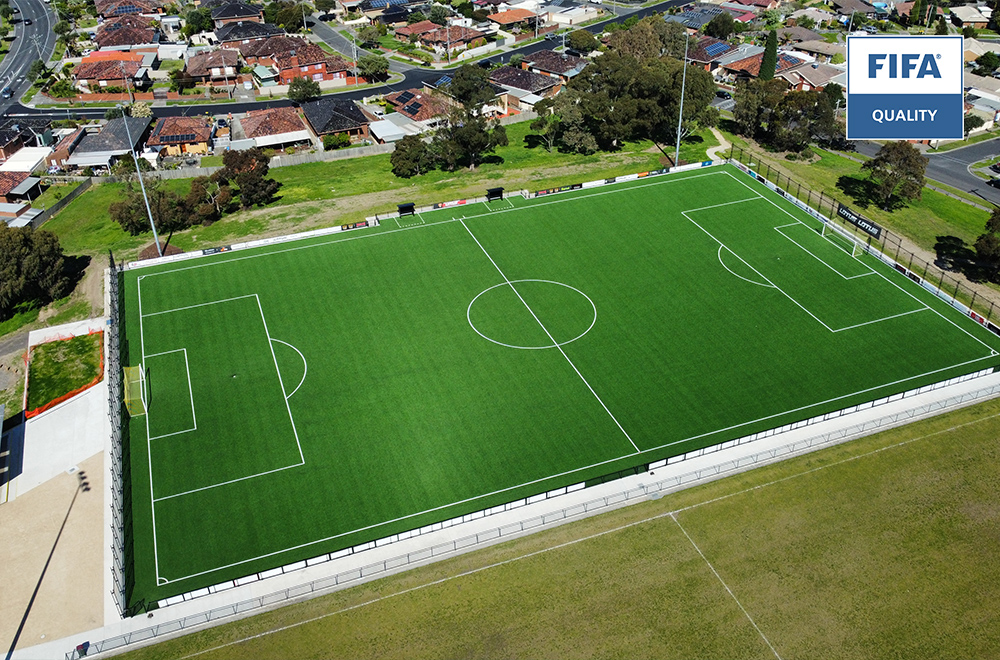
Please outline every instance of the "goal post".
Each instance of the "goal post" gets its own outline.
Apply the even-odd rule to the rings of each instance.
[[[835,245],[847,252],[853,257],[858,257],[862,251],[862,246],[851,237],[846,236],[828,223],[824,222],[821,229],[821,235]]]
[[[142,366],[136,366],[134,367],[124,367],[123,389],[125,406],[130,416],[136,416],[146,414],[146,407],[143,395],[143,373]]]

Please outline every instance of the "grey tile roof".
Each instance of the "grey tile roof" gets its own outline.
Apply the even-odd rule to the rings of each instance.
[[[95,152],[126,152],[135,150],[151,122],[152,118],[124,117],[110,120],[99,133],[87,135],[80,143],[75,151],[76,154],[81,154]],[[129,124],[126,130],[126,120]]]
[[[229,23],[215,30],[216,36],[220,42],[237,41],[247,39],[256,39],[285,34],[284,30],[271,24],[251,22],[237,22],[233,23]]]
[[[490,80],[497,84],[532,92],[538,92],[552,88],[562,82],[557,78],[535,73],[525,70],[508,66],[503,66],[490,73]]]
[[[324,97],[317,100],[303,104],[302,108],[306,118],[317,134],[331,133],[354,129],[368,124],[369,120],[353,101],[331,97]]]
[[[219,20],[248,17],[257,17],[261,15],[262,7],[248,4],[241,2],[229,2],[231,3],[213,7],[211,14],[213,20]]]

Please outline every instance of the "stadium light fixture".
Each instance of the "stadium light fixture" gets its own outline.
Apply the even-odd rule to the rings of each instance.
[[[130,131],[127,121],[128,117],[123,104],[116,104],[116,107],[122,110],[122,117],[125,127],[129,143],[130,150],[134,161],[137,177],[139,180],[142,194],[157,250],[158,255],[162,258],[163,254],[159,241],[148,198],[140,168],[138,158],[132,144]]]

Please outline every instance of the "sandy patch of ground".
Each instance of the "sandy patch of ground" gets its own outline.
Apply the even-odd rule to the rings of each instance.
[[[23,648],[103,626],[104,569],[104,522],[103,451],[86,460],[78,467],[86,473],[91,488],[89,492],[80,492],[68,517],[67,513],[78,486],[78,476],[64,473],[0,507],[0,556],[5,558],[0,564],[0,582],[5,586],[0,601],[0,637],[7,645],[13,639],[51,552],[52,556],[16,647]],[[53,551],[53,546],[65,518],[66,524]]]

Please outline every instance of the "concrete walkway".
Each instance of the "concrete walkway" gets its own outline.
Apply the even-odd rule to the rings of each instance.
[[[724,159],[727,158],[731,147],[731,144],[719,130],[713,127],[710,130],[719,142],[719,146],[709,148],[706,153],[708,160]]]

